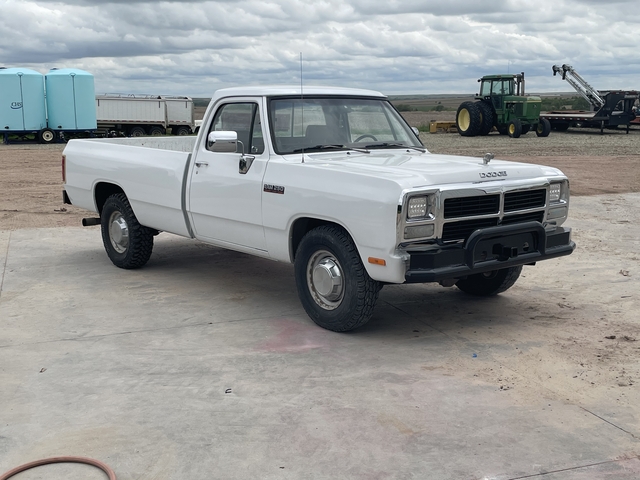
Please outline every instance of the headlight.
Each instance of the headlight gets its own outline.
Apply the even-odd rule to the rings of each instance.
[[[568,198],[568,184],[565,180],[565,182],[550,183],[549,196],[549,203],[557,203],[566,202]]]
[[[414,219],[428,216],[427,215],[428,209],[428,196],[414,196],[409,199],[408,205],[407,218],[410,219]]]

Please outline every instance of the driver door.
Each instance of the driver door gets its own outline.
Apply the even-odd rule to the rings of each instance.
[[[202,141],[191,174],[189,197],[189,207],[193,227],[196,238],[245,249],[258,250],[266,254],[266,243],[263,229],[261,208],[262,182],[269,156],[265,146],[262,124],[261,105],[254,100],[238,100],[231,103],[225,103],[218,107],[207,134],[214,131],[235,131],[238,139],[236,152],[214,152],[208,149],[208,141]],[[239,166],[243,153],[255,159],[246,173],[242,173]]]

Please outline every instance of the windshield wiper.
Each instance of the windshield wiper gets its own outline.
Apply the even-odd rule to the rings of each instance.
[[[382,143],[372,144],[366,146],[367,149],[374,148],[405,148],[415,150],[424,153],[426,152],[426,149],[421,147],[406,145],[399,143],[391,143],[386,142]]]
[[[310,147],[299,148],[292,151],[291,153],[299,153],[309,151],[317,150],[338,149],[345,149],[357,151],[363,153],[370,153],[370,151],[364,148],[360,148],[352,147],[346,145],[334,144],[328,144],[324,145],[318,145]]]

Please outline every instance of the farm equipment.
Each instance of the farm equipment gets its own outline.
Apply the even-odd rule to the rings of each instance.
[[[577,110],[569,110],[553,111],[541,114],[541,117],[549,121],[553,129],[560,131],[565,131],[570,127],[589,127],[600,128],[601,133],[607,128],[617,128],[621,126],[626,126],[628,134],[630,123],[634,123],[636,116],[634,105],[639,97],[639,92],[634,90],[626,91],[622,90],[602,91],[596,90],[574,70],[572,66],[566,64],[561,67],[555,65],[552,67],[554,76],[559,73],[591,106],[591,111]]]
[[[525,85],[524,72],[513,75],[493,75],[485,76],[478,80],[481,84],[480,93],[475,98],[476,102],[468,101],[464,102],[459,106],[456,116],[456,125],[459,133],[463,136],[487,135],[495,126],[500,134],[507,134],[511,137],[516,138],[534,128],[538,137],[545,137],[549,135],[551,127],[548,121],[540,118],[541,98],[537,96],[525,96]]]

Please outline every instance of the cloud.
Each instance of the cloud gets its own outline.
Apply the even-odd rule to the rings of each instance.
[[[551,65],[570,63],[597,88],[636,88],[640,64],[637,39],[636,1],[555,0],[483,2],[464,0],[454,2],[333,0],[311,2],[300,0],[178,1],[102,0],[0,0],[0,65],[28,67],[44,73],[53,67],[81,68],[94,74],[98,92],[154,93],[208,96],[217,88],[236,85],[299,83],[299,56],[302,51],[305,82],[371,88],[388,93],[472,93],[477,87],[476,79],[485,74],[526,71],[529,91],[570,91],[572,87],[552,76]]]

